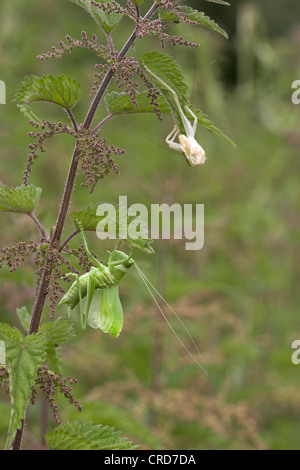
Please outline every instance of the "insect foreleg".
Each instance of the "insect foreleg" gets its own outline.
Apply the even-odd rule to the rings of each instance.
[[[97,259],[95,258],[89,249],[86,238],[85,236],[83,227],[80,225],[79,224],[81,234],[82,236],[85,248],[86,251],[88,256],[92,263],[94,263],[100,270],[102,265],[101,262]]]
[[[118,251],[121,245],[123,240],[119,240],[116,246],[113,251]],[[112,253],[108,251],[109,255],[110,254]]]

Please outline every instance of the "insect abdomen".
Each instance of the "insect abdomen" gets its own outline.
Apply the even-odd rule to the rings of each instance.
[[[79,303],[80,299],[79,292],[79,288],[80,290],[82,299],[87,295],[88,285],[90,277],[93,277],[95,284],[95,288],[104,288],[113,286],[115,282],[113,278],[107,267],[102,273],[98,268],[92,267],[91,270],[74,281],[69,290],[65,294],[62,298],[59,304],[67,304],[71,310]]]
[[[80,299],[79,296],[79,285],[80,287],[81,293],[81,297],[83,298],[87,295],[87,291],[88,279],[89,273],[86,273],[79,278],[79,283],[77,279],[75,280],[70,288],[65,294],[62,298],[59,304],[66,304],[72,309],[78,304]]]

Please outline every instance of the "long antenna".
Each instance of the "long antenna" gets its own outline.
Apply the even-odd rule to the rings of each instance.
[[[185,344],[181,339],[167,318],[165,314],[160,306],[151,289],[152,288],[157,295],[161,298],[176,317],[179,321],[187,333],[199,355],[200,355],[199,349],[190,334],[183,322],[180,318],[172,308],[165,300],[161,295],[151,283],[135,262],[135,267],[151,296],[157,307],[161,313],[166,322],[175,336],[184,348],[189,355],[198,366],[204,371],[207,376],[208,374],[205,369],[199,362],[194,355],[188,348]]]
[[[145,275],[140,268],[136,265],[137,267],[140,271],[140,273],[148,284],[172,312],[180,323],[188,335],[196,350],[199,355],[200,356],[201,356],[201,352],[200,352],[196,343],[185,324],[184,323],[180,317],[168,303],[155,287]]]

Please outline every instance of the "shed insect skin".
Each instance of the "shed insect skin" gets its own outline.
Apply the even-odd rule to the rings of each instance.
[[[194,119],[193,126],[190,122],[183,110],[176,93],[173,89],[155,74],[145,65],[146,70],[168,90],[172,95],[177,107],[185,130],[185,134],[180,134],[180,131],[176,123],[171,133],[166,137],[166,142],[171,149],[177,151],[184,153],[189,165],[192,166],[202,165],[206,159],[205,151],[195,138],[197,127],[198,119],[194,112],[187,106],[183,107],[191,116]],[[174,141],[178,135],[179,143]]]

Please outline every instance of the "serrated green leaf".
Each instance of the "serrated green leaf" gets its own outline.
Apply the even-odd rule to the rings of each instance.
[[[121,20],[123,15],[118,13],[112,12],[109,14],[102,9],[92,4],[92,0],[71,0],[72,2],[85,9],[99,26],[100,26],[106,34],[112,32],[115,27],[119,24]],[[110,2],[112,0],[101,0],[98,4],[105,4]]]
[[[21,186],[17,187],[9,187],[0,182],[0,211],[5,212],[10,212],[30,214],[34,211],[40,199],[42,189],[35,186],[31,184],[31,185],[26,186],[22,184]]]
[[[150,102],[147,91],[137,93],[137,106],[134,105],[130,97],[127,93],[121,92],[116,92],[114,91],[105,95],[105,99],[106,105],[108,112],[114,115],[128,114],[139,113],[151,113],[155,112],[153,106]],[[170,107],[162,95],[157,98],[158,107],[162,113],[170,113]]]
[[[228,35],[220,26],[207,16],[206,17],[204,12],[200,12],[190,7],[185,5],[181,6],[179,11],[183,13],[188,20],[195,22],[199,25],[210,29],[221,34],[228,39]],[[173,21],[178,22],[179,20],[177,16],[171,11],[160,8],[159,13],[160,19],[164,21]]]
[[[100,205],[95,203],[91,203],[81,211],[73,212],[71,214],[72,219],[75,226],[79,231],[81,226],[85,231],[96,231],[99,223],[105,219],[106,223],[109,219],[109,214],[105,216],[97,215],[97,210]],[[122,238],[127,244],[144,252],[149,254],[155,252],[150,246],[153,242],[148,236],[147,226],[145,228],[141,222],[141,238],[134,239],[128,235],[124,239],[123,235]],[[112,221],[112,224],[116,219],[115,234],[118,239],[119,237],[119,219],[120,209],[118,205],[112,205],[115,210],[115,217]],[[127,228],[135,218],[134,216],[127,215]],[[110,234],[108,226],[106,232]]]
[[[155,74],[172,88],[176,93],[180,102],[183,106],[189,104],[189,90],[183,73],[181,68],[174,58],[162,51],[152,51],[143,55],[140,61],[141,66],[146,65]],[[167,97],[171,94],[164,88],[164,91]],[[156,83],[161,90],[162,84],[156,81]],[[152,74],[149,78],[153,79]],[[173,98],[171,101],[173,107]]]
[[[47,333],[48,340],[48,344],[59,345],[65,342],[69,342],[75,335],[75,331],[73,326],[71,322],[62,317],[59,317],[53,321],[50,321],[42,324],[39,331]]]
[[[85,420],[94,422],[93,424],[101,423],[105,425],[111,426],[119,430],[130,438],[152,449],[161,450],[163,449],[162,444],[152,431],[142,419],[140,420],[133,416],[128,410],[110,403],[101,401],[98,399],[96,400],[83,402],[81,399],[81,404],[83,408],[83,416]],[[67,420],[77,419],[78,415],[78,411],[73,407],[69,407],[66,411]]]
[[[33,334],[24,338],[21,332],[7,324],[0,324],[0,340],[5,342],[6,350],[6,366],[9,373],[10,381],[10,390],[12,405],[11,417],[9,427],[7,441],[4,449],[9,449],[13,441],[16,432],[21,426],[21,422],[25,415],[25,411],[29,401],[32,387],[35,381],[38,368],[41,367],[46,357],[47,334],[38,333]]]
[[[47,341],[47,347],[46,351],[47,355],[47,365],[54,373],[58,374],[62,373],[62,364],[61,345],[65,342],[69,342],[75,335],[75,331],[73,326],[70,321],[66,320],[62,317],[58,317],[55,321],[45,322],[40,328],[40,332],[47,333],[48,340]]]
[[[22,325],[26,332],[30,331],[29,330],[31,318],[31,316],[28,311],[26,306],[24,306],[19,309],[19,308],[16,309],[17,315]]]
[[[123,15],[113,12],[109,14],[97,7],[93,5],[92,6],[92,10],[95,17],[98,21],[97,20],[98,23],[106,33],[111,33],[120,22],[122,18]],[[108,3],[111,1],[109,0],[101,0],[100,3]]]
[[[80,211],[75,211],[71,213],[71,217],[76,228],[80,230],[81,225],[84,230],[90,230],[95,231],[98,223],[100,219],[99,216],[96,215],[98,204],[94,203],[90,203],[90,204]]]
[[[33,112],[30,106],[31,103],[36,101],[49,102],[60,106],[68,111],[77,104],[81,96],[81,86],[79,82],[65,75],[54,77],[51,75],[45,75],[41,78],[37,76],[32,75],[26,77],[17,90],[14,101],[22,112],[29,118],[35,121],[39,122],[40,120]]]
[[[97,425],[78,421],[74,421],[59,426],[53,431],[45,435],[46,442],[50,449],[51,450],[133,450],[137,448],[129,441],[125,438],[120,436],[120,433],[107,426]]]
[[[135,5],[138,6],[145,0],[132,0]]]

